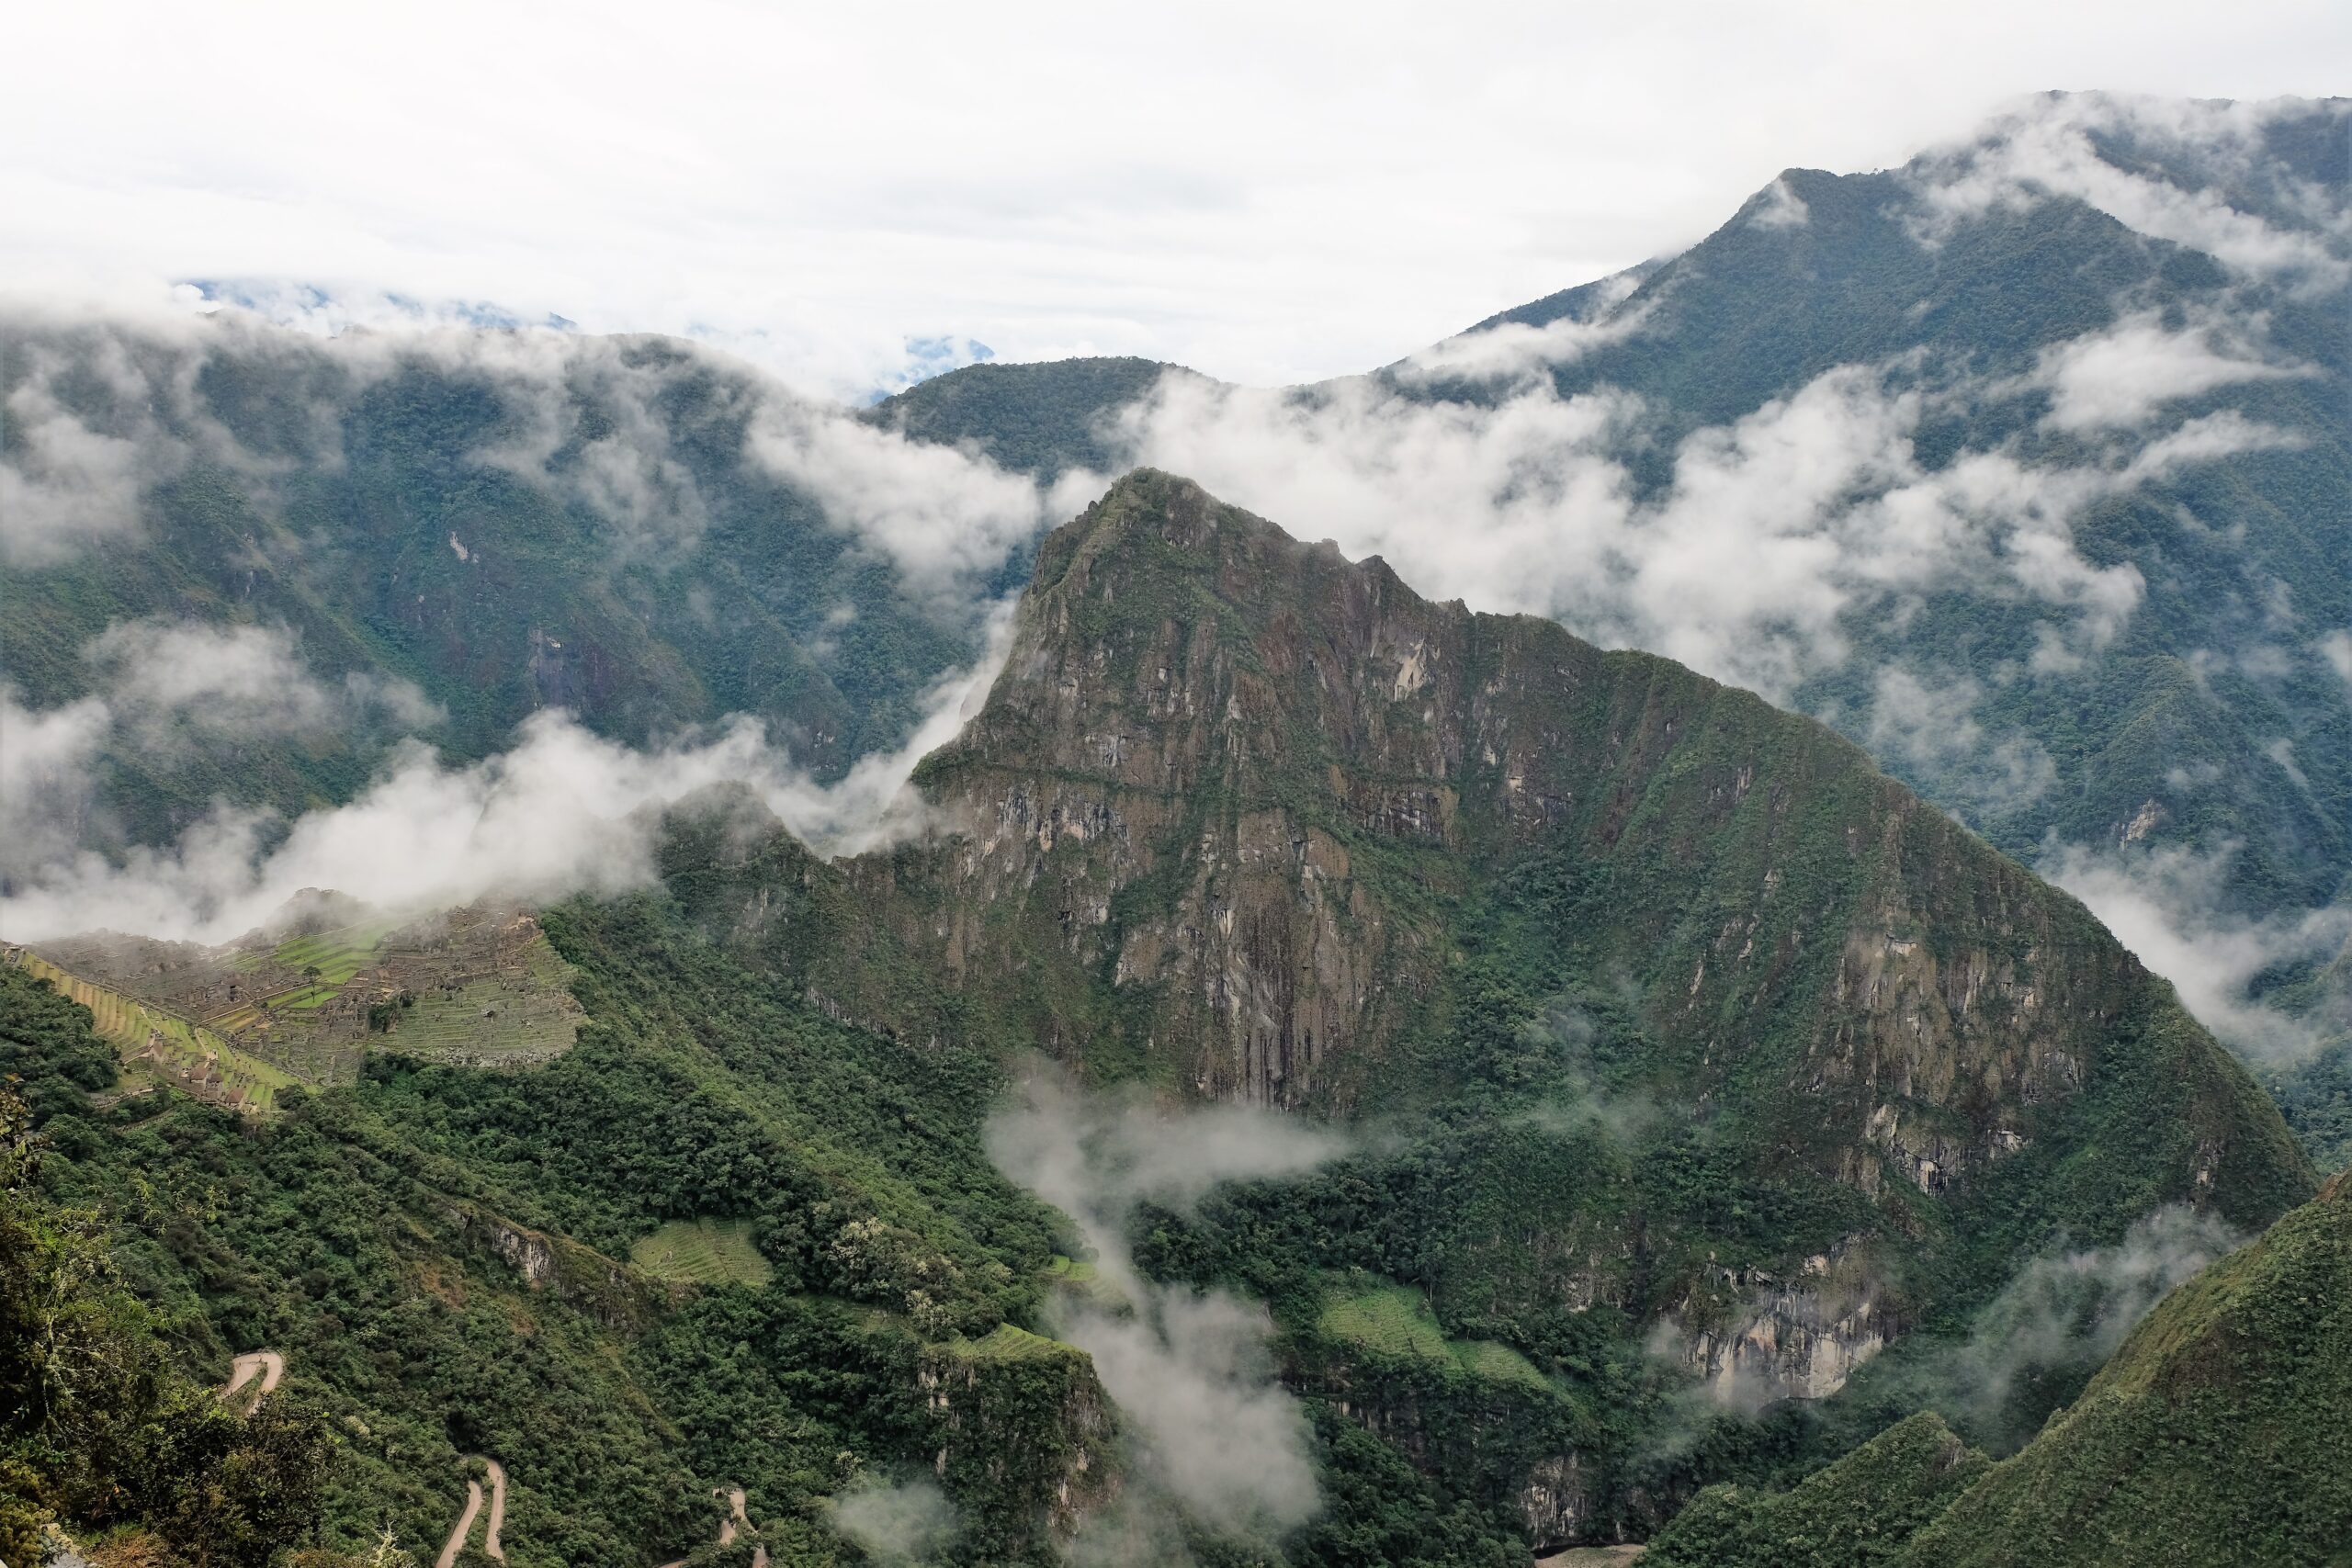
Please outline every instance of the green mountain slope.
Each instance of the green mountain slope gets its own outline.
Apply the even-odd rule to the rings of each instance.
[[[2352,1444],[2352,1179],[2339,1174],[2314,1201],[2284,1217],[2257,1242],[2215,1265],[2160,1303],[2085,1393],[2025,1450],[1996,1466],[1925,1531],[1905,1562],[1919,1568],[2007,1564],[2103,1564],[2165,1561],[2201,1564],[2340,1564],[2352,1553],[2352,1478],[2341,1460]]]
[[[2020,1452],[1996,1464],[1965,1449],[1930,1416],[1905,1422],[1784,1494],[1709,1490],[1652,1542],[1645,1562],[1730,1568],[1883,1562],[1911,1568],[2177,1563],[2188,1568],[2340,1564],[2352,1546],[2352,1489],[2340,1459],[2352,1440],[2352,1180],[2338,1175],[2313,1202],[2287,1214],[2257,1241],[2210,1267],[2160,1302],[2083,1393]]]
[[[765,1542],[814,1562],[848,1551],[829,1523],[865,1478],[933,1475],[962,1517],[956,1561],[1036,1560],[1109,1507],[1125,1450],[1089,1358],[1050,1338],[1052,1292],[1093,1290],[1064,1224],[989,1167],[981,1136],[1012,1058],[1042,1044],[1091,1083],[1137,1085],[1162,1101],[1253,1100],[1360,1124],[1351,1150],[1296,1179],[1238,1184],[1182,1212],[1146,1205],[1125,1239],[1146,1278],[1264,1300],[1326,1506],[1264,1550],[1295,1563],[1521,1562],[1530,1546],[1640,1537],[1706,1483],[1834,1457],[1841,1387],[1890,1368],[1924,1375],[2027,1258],[2064,1237],[2098,1244],[2168,1202],[2257,1226],[2310,1193],[2309,1169],[2245,1074],[2075,905],[1921,804],[1824,728],[1645,655],[1600,653],[1545,620],[1474,615],[1148,471],[1045,541],[1006,670],[965,734],[921,770],[926,829],[900,848],[826,863],[737,791],[682,802],[660,827],[658,891],[543,910],[537,929],[580,1011],[571,1050],[526,1066],[405,1055],[398,1019],[338,1085],[280,1089],[264,1117],[112,1085],[88,1023],[18,963],[0,981],[43,1017],[8,1046],[54,1145],[53,1195],[105,1212],[122,1276],[202,1376],[266,1347],[342,1445],[318,1528],[337,1549],[364,1548],[386,1525],[421,1548],[447,1528],[469,1454],[504,1466],[515,1563],[666,1562],[709,1535],[711,1487],[744,1486]],[[341,925],[253,950],[267,962],[369,974],[360,942]],[[229,974],[134,945],[111,983],[201,993]],[[1741,1414],[1758,1401],[1825,1416],[1758,1427]]]
[[[1201,426],[1171,414],[1168,447],[1192,454],[1184,466],[1250,505],[1252,487],[1349,449],[1359,424],[1396,430],[1395,447],[1482,427],[1515,457],[1491,482],[1414,526],[1476,537],[1489,507],[1514,559],[1543,547],[1521,512],[1567,453],[1518,449],[1538,389],[1559,400],[1633,398],[1636,435],[1615,453],[1636,498],[1671,499],[1682,464],[1720,455],[1739,423],[1826,382],[1860,375],[1892,408],[1917,399],[1903,455],[1935,481],[1970,472],[1971,463],[2017,473],[1996,512],[2052,505],[2069,476],[2137,461],[2172,433],[2205,424],[2273,434],[2211,459],[2152,473],[2084,505],[2056,529],[2087,570],[2128,574],[2135,602],[2110,633],[2051,641],[2071,613],[1997,571],[1956,570],[1887,595],[1864,591],[1838,620],[1836,658],[1779,694],[1824,717],[1925,795],[2030,863],[2066,845],[2137,880],[2146,906],[2206,944],[2230,942],[2261,953],[2236,967],[2259,998],[2303,1021],[2268,1031],[2217,1010],[2296,1110],[2308,1148],[2334,1163],[2339,1143],[2301,1109],[2341,1100],[2342,1054],[2306,1064],[2343,1031],[2312,1010],[2312,971],[2327,960],[2352,874],[2352,710],[2339,640],[2352,625],[2352,339],[2345,330],[2344,99],[2272,107],[2202,143],[2157,130],[2165,115],[2059,96],[1903,168],[1858,175],[1791,169],[1690,251],[1521,307],[1372,376],[1301,389]],[[967,394],[961,371],[910,389],[883,412],[929,437],[988,443],[1001,420],[1035,438],[1020,408],[1051,409],[1056,428],[1099,434],[1135,398],[1077,364],[987,367],[987,395]],[[2202,364],[2234,355],[2256,368],[2187,376],[2178,394],[2103,424],[2058,418],[2056,367],[2104,367],[2117,381],[2155,389],[2181,373],[2167,352]],[[2098,176],[2144,181],[2137,229],[2086,200],[2061,178],[2000,173],[2074,116],[2091,128],[2080,151]],[[2302,246],[2308,270],[2248,271],[2220,230],[2150,220],[2149,210],[2204,209],[2220,222],[2264,226],[2283,250]],[[1648,612],[1615,599],[1605,570],[1577,582],[1558,611],[1570,626],[1610,641]],[[1033,457],[1027,445],[1006,447],[1008,461],[1067,464],[1102,459],[1096,434]],[[1850,526],[1871,540],[1921,522],[1856,510]],[[1388,446],[1363,452],[1364,489],[1384,494]],[[1371,522],[1341,513],[1320,525],[1343,536]],[[2305,910],[2333,906],[2308,939],[2295,934]]]
[[[784,1560],[822,1562],[850,1551],[825,1522],[826,1500],[858,1483],[933,1471],[962,1510],[968,1549],[995,1561],[1043,1552],[1048,1510],[1115,1475],[1102,1400],[1084,1357],[1061,1347],[1015,1358],[988,1348],[1007,1313],[1033,1314],[1054,1243],[1051,1216],[1006,1187],[980,1155],[978,1125],[1001,1080],[993,1060],[962,1051],[921,1057],[830,1022],[786,987],[729,964],[652,899],[547,917],[592,1021],[571,1054],[537,1071],[489,1071],[379,1055],[349,1088],[281,1091],[274,1117],[243,1119],[162,1087],[125,1097],[88,1019],[21,965],[0,965],[0,1072],[24,1080],[52,1152],[43,1177],[55,1201],[96,1211],[123,1286],[139,1295],[188,1371],[222,1382],[232,1354],[270,1348],[286,1360],[286,1400],[323,1418],[336,1450],[311,1529],[337,1549],[363,1551],[388,1524],[410,1550],[429,1552],[457,1516],[467,1454],[498,1458],[513,1486],[503,1541],[515,1565],[668,1562],[713,1539],[712,1486],[744,1486],[763,1540]],[[747,1228],[765,1270],[695,1285],[624,1263],[636,1245],[688,1223]],[[64,1497],[76,1529],[103,1529],[109,1516]]]
[[[1850,1568],[1901,1561],[1913,1538],[1983,1475],[1991,1461],[1969,1448],[1934,1415],[1922,1415],[1902,1422],[1786,1493],[1757,1495],[1733,1486],[1704,1491],[1652,1541],[1643,1555],[1647,1568]]]
[[[2340,412],[2352,390],[2352,346],[2343,331],[2343,282],[2247,282],[2202,250],[2136,231],[2076,197],[2046,192],[1958,217],[1922,238],[1953,164],[1998,151],[2001,132],[1979,145],[1925,156],[1901,171],[1847,175],[1792,169],[1690,251],[1492,317],[1447,346],[1469,344],[1483,333],[1567,322],[1621,326],[1540,370],[1563,398],[1608,389],[1643,400],[1638,483],[1665,486],[1679,440],[1748,415],[1842,366],[1910,365],[1897,379],[1937,401],[1917,444],[1931,469],[1970,450],[2007,452],[2042,469],[2084,457],[2086,437],[2036,428],[2047,398],[2017,391],[2047,355],[2149,310],[2176,324],[2210,316],[2258,322],[2276,362],[2302,373],[2195,391],[2172,404],[2182,419],[2230,409],[2290,434],[2289,445],[2222,459],[2102,504],[2075,525],[2088,559],[2138,569],[2147,602],[2086,664],[2018,679],[2038,647],[2034,606],[1957,583],[1888,617],[1866,609],[1844,626],[1853,654],[1793,694],[1797,706],[1830,715],[1898,774],[1963,814],[2005,850],[2030,856],[2052,830],[2069,842],[2113,845],[2145,813],[2132,844],[2237,845],[2227,872],[2235,898],[2256,913],[2337,897],[2352,863],[2352,723],[2319,639],[2352,623],[2352,552],[2340,520],[2352,513],[2352,451]],[[2344,101],[2329,99],[2278,117],[2241,162],[2108,132],[2097,146],[2114,166],[2301,233],[2320,234],[2352,186],[2342,155]],[[1051,408],[1058,429],[1088,432],[1136,390],[1069,364],[970,368],[920,385],[882,406],[893,420],[936,439],[988,442],[998,426]],[[1964,756],[1934,756],[1871,732],[1875,671],[1895,666],[1981,682],[1983,739]],[[1520,390],[1515,381],[1406,367],[1374,374],[1383,395],[1476,410]],[[2020,801],[1994,795],[1972,771],[2010,737],[2030,739],[2056,767],[2055,782]],[[1074,437],[1042,457],[1008,446],[1007,460],[1070,463],[1082,456]],[[1300,389],[1302,410],[1340,384]],[[1093,395],[1106,399],[1082,418],[1072,406]]]

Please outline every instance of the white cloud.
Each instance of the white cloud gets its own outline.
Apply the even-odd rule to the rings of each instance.
[[[167,744],[171,730],[181,725],[214,737],[315,735],[385,718],[404,732],[445,722],[446,715],[412,682],[356,671],[333,689],[320,682],[301,662],[288,634],[276,628],[249,626],[222,626],[151,619],[114,624],[83,649],[116,722],[135,728],[147,745]]]
[[[2352,697],[2352,630],[2338,629],[2328,633],[2319,639],[2317,646],[2322,655],[2347,685],[2347,697]]]
[[[14,439],[0,448],[0,562],[19,570],[46,566],[72,556],[91,542],[130,535],[138,529],[142,491],[159,465],[173,464],[176,451],[93,427],[60,402],[51,382],[62,366],[50,356],[37,355],[31,370],[0,402]]]
[[[1001,564],[1014,547],[1081,508],[1106,482],[1091,473],[1071,472],[1048,491],[959,449],[915,442],[814,405],[778,400],[764,403],[746,439],[746,453],[760,465],[814,497],[834,523],[866,538],[895,563],[917,592],[951,594],[973,575]]]
[[[525,723],[514,749],[472,765],[450,766],[420,742],[403,741],[373,784],[350,803],[305,814],[279,832],[267,814],[218,807],[168,849],[135,848],[118,858],[60,847],[16,876],[0,904],[0,932],[19,942],[102,928],[164,938],[218,942],[256,926],[302,887],[327,887],[397,913],[444,908],[495,893],[535,904],[578,894],[611,895],[651,883],[651,811],[719,784],[745,786],[820,852],[854,852],[910,829],[919,818],[904,783],[921,755],[955,734],[976,691],[984,690],[1008,645],[1001,615],[988,658],[933,688],[928,716],[901,750],[864,760],[839,784],[821,786],[769,743],[758,723],[739,717],[713,739],[642,751],[593,735],[562,713],[539,713]],[[32,716],[22,787],[38,792],[89,749],[89,713],[78,708]],[[198,704],[220,699],[217,681],[189,695]],[[13,709],[1,715],[14,739],[26,718]],[[11,762],[7,784],[17,789],[20,764]]]
[[[1600,10],[1503,3],[1454,11],[1301,6],[1100,14],[1082,28],[1036,7],[784,10],[684,0],[660,17],[591,0],[553,28],[529,6],[425,0],[389,28],[375,15],[244,0],[224,13],[122,0],[16,17],[0,77],[0,276],[94,288],[122,279],[291,277],[434,299],[498,300],[529,320],[553,310],[594,331],[696,331],[783,368],[806,389],[847,393],[881,384],[905,364],[908,335],[977,336],[1009,359],[1076,352],[1145,353],[1236,378],[1280,384],[1381,365],[1497,310],[1690,243],[1784,167],[1866,168],[1894,164],[2010,95],[2072,82],[2241,97],[2341,90],[2352,23],[2323,0],[2246,0],[2219,28],[2206,0],[1813,8],[1689,3]]]
[[[1605,311],[1580,319],[1564,316],[1537,326],[1507,321],[1472,333],[1446,338],[1414,354],[1390,370],[1401,384],[1419,386],[1452,380],[1476,381],[1521,380],[1571,364],[1595,350],[1636,336],[1647,323],[1650,313],[1645,308]],[[1623,279],[1626,293],[1638,284],[1630,276]]]
[[[1748,220],[1753,226],[1770,231],[1788,230],[1804,227],[1809,220],[1809,208],[1791,186],[1784,175],[1769,185],[1755,205]]]
[[[862,1484],[844,1491],[832,1509],[832,1522],[840,1533],[855,1543],[868,1559],[885,1564],[932,1562],[950,1544],[960,1528],[956,1511],[941,1489],[926,1477],[891,1485]]]
[[[1368,377],[1290,394],[1238,389],[1172,376],[1119,415],[1116,434],[1131,459],[1183,474],[1306,536],[1332,536],[1350,555],[1381,554],[1418,590],[1487,609],[1550,615],[1602,644],[1643,647],[1776,697],[1848,656],[1845,617],[1865,607],[1893,612],[1906,596],[1950,586],[2048,606],[2054,613],[2042,662],[2058,664],[2107,643],[2138,606],[2145,586],[2132,564],[2096,565],[2075,549],[2071,522],[2086,506],[2220,457],[2288,443],[2289,437],[2230,411],[2188,421],[2129,452],[2065,467],[2030,465],[2006,449],[1969,451],[1931,470],[1913,452],[1912,435],[1938,400],[1982,394],[1982,386],[1925,387],[1909,364],[1839,367],[1735,423],[1693,433],[1675,454],[1670,487],[1637,499],[1628,464],[1645,438],[1639,400],[1609,389],[1562,400],[1546,382],[1521,386],[1492,406],[1418,400]]]
[[[1045,489],[970,452],[910,440],[855,419],[846,408],[807,400],[757,368],[693,342],[410,322],[325,337],[276,325],[234,306],[197,316],[149,308],[84,314],[23,304],[0,307],[0,337],[21,336],[28,346],[15,386],[0,385],[19,431],[18,451],[0,465],[0,540],[11,565],[43,567],[138,531],[147,487],[200,459],[237,473],[246,496],[266,513],[277,505],[274,477],[298,461],[314,472],[340,468],[343,417],[372,389],[414,367],[480,386],[496,400],[495,432],[460,457],[512,474],[598,519],[607,558],[583,569],[691,547],[709,523],[711,504],[683,451],[690,441],[716,442],[753,473],[784,481],[814,501],[829,525],[853,536],[898,568],[914,592],[958,617],[975,607],[973,579],[994,570],[1014,548],[1082,507],[1106,481],[1079,471]],[[215,416],[199,388],[207,367],[221,364],[266,366],[277,385],[304,396],[291,437],[300,451],[262,453],[244,447]],[[100,384],[110,400],[97,429],[61,404],[55,388],[66,380]]]
[[[111,718],[103,702],[88,698],[43,711],[24,707],[13,684],[0,681],[0,819],[8,829],[0,836],[0,879],[11,878],[72,852],[84,832],[91,795],[89,769],[107,736]]]
[[[2214,1215],[2176,1205],[2159,1209],[2139,1220],[2113,1246],[2057,1251],[2030,1259],[1972,1323],[1968,1338],[1931,1362],[1929,1374],[1950,1384],[1958,1404],[1993,1432],[2020,1443],[2032,1433],[2007,1431],[2004,1409],[2019,1379],[2060,1368],[2086,1372],[2108,1361],[2144,1315],[2171,1291],[2241,1245],[2245,1239]]]
[[[2055,783],[2056,766],[2045,749],[2030,736],[2012,736],[1990,742],[1975,713],[1984,694],[1977,681],[1963,675],[1939,685],[1928,682],[1909,670],[1888,665],[1876,672],[1867,739],[1875,755],[1908,763],[1921,778],[1928,794],[1961,808],[1991,814],[2012,812],[2041,799]]]
[[[2190,150],[2199,160],[2242,171],[2253,165],[2266,123],[2294,106],[2278,103],[2234,103],[2101,93],[2032,97],[1993,123],[1984,140],[1953,147],[1925,159],[1914,180],[1929,213],[1922,236],[1932,242],[1950,221],[2000,208],[2027,208],[2053,196],[2081,200],[2142,234],[2203,251],[2243,276],[2315,288],[2340,288],[2352,280],[2352,213],[2316,188],[2288,192],[2307,223],[2283,227],[2230,206],[2212,188],[2189,188],[2164,177],[2133,172],[2100,157],[2097,137],[2121,134],[2157,147]]]
[[[989,1157],[1008,1177],[1069,1215],[1095,1253],[1099,1274],[1133,1310],[1113,1313],[1090,1304],[1060,1307],[1057,1331],[1091,1354],[1104,1387],[1143,1444],[1147,1483],[1222,1531],[1288,1528],[1312,1516],[1320,1504],[1303,1413],[1276,1380],[1266,1345],[1272,1325],[1263,1308],[1222,1292],[1155,1285],[1137,1273],[1125,1245],[1128,1224],[1142,1201],[1186,1208],[1221,1182],[1298,1175],[1346,1152],[1346,1139],[1298,1118],[1243,1106],[1165,1109],[1138,1095],[1087,1095],[1046,1071],[1023,1085],[1022,1103],[992,1116],[984,1134]]]
[[[2233,321],[2205,313],[2177,328],[2166,326],[2162,311],[2132,312],[2106,331],[2076,336],[2044,350],[2037,378],[2051,389],[2052,407],[2046,422],[2057,429],[2076,431],[2143,425],[2163,405],[2226,386],[2316,373],[2311,367],[2278,364],[2265,353],[2247,328],[2260,329],[2260,320]]]
[[[2331,953],[2352,937],[2352,905],[2343,904],[2254,919],[2230,911],[2222,886],[2235,846],[2202,853],[2182,846],[2131,854],[2053,842],[2045,847],[2038,866],[2042,874],[2079,898],[2151,970],[2171,981],[2189,1012],[2224,1041],[2256,1060],[2292,1060],[2321,1043],[2316,1025],[2262,1004],[2247,993],[2248,982],[2274,965]]]

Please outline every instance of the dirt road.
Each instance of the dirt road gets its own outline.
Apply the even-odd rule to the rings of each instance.
[[[482,1493],[479,1482],[468,1479],[468,1499],[464,1509],[436,1561],[436,1568],[452,1568],[469,1533],[482,1504]]]
[[[504,1559],[500,1538],[505,1507],[507,1479],[503,1466],[495,1460],[483,1460],[492,1485],[490,1515],[485,1533],[484,1554],[503,1563]],[[468,1499],[460,1517],[436,1560],[436,1568],[453,1568],[481,1509],[483,1499],[481,1483],[469,1478],[467,1483]]]
[[[741,1487],[713,1488],[713,1496],[723,1495],[729,1499],[730,1515],[721,1520],[717,1544],[721,1548],[731,1545],[741,1532],[751,1529],[747,1515],[746,1495]],[[768,1556],[764,1544],[754,1542],[753,1568],[767,1568]],[[678,1560],[661,1568],[684,1568],[684,1560]]]
[[[506,1503],[507,1478],[502,1464],[493,1460],[485,1461],[492,1487],[490,1514],[486,1529],[484,1549],[486,1555],[501,1562],[504,1562],[501,1536]]]
[[[238,1356],[233,1359],[232,1379],[219,1393],[224,1403],[258,1374],[261,1380],[258,1389],[249,1397],[245,1407],[248,1412],[277,1387],[286,1368],[282,1356],[275,1351],[265,1349]]]

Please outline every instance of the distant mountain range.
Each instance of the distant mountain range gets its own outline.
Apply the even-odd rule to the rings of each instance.
[[[1137,359],[968,365],[863,410],[814,403],[697,344],[480,322],[306,334],[229,308],[202,319],[0,318],[0,1540],[19,1553],[52,1518],[115,1551],[342,1568],[435,1539],[488,1474],[516,1568],[698,1558],[1446,1565],[1651,1540],[1660,1563],[2332,1562],[2352,1513],[2328,1466],[2344,1441],[2343,1163],[2352,1138],[2352,102],[2235,104],[2048,96],[1894,172],[1782,175],[1690,250],[1545,298],[1363,377],[1261,390]],[[233,1409],[190,1380],[267,1351],[286,1388]]]

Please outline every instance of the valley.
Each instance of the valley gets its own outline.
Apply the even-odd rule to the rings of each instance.
[[[821,401],[704,341],[473,320],[388,330],[277,321],[208,285],[194,316],[0,303],[0,1561],[141,1568],[720,1568],[876,1563],[1474,1568],[2339,1568],[2352,1496],[2352,440],[2347,100],[2247,105],[2057,93],[1887,170],[1785,170],[1698,240],[1356,375],[1260,389],[1129,354],[966,365],[854,408]]]

